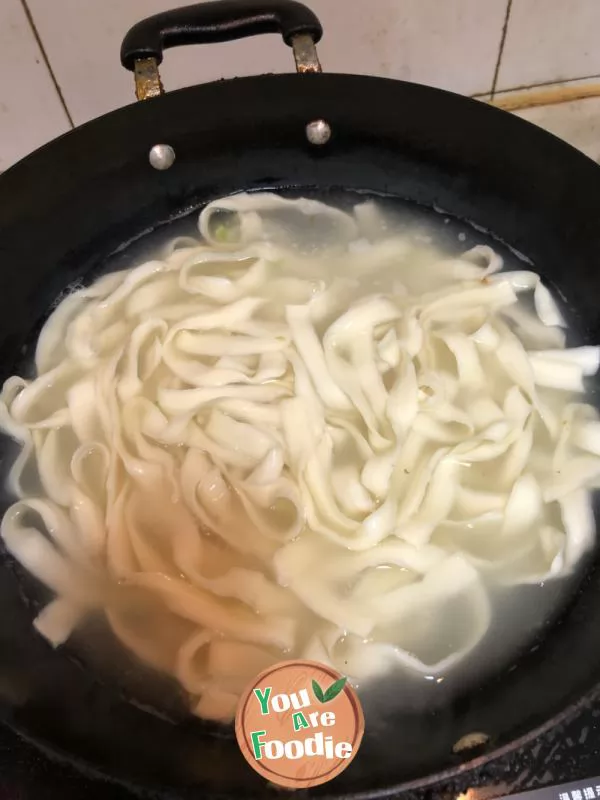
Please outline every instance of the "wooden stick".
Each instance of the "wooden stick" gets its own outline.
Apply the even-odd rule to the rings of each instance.
[[[515,93],[510,92],[496,97],[488,102],[493,105],[508,111],[514,111],[539,106],[557,104],[594,97],[600,97],[600,83],[582,84],[574,86],[569,85],[545,89],[531,90]]]

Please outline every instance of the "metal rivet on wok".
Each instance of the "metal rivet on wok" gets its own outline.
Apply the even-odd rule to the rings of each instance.
[[[327,143],[331,136],[331,127],[324,119],[318,119],[310,122],[306,125],[306,135],[309,142],[315,145],[323,145]]]
[[[152,147],[149,154],[149,159],[151,166],[158,170],[165,170],[170,168],[173,164],[175,160],[175,152],[171,146],[166,144],[157,144]]]

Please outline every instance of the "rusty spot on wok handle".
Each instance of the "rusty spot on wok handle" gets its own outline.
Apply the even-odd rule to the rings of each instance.
[[[297,34],[292,41],[292,47],[296,65],[296,69],[299,74],[308,73],[319,73],[322,71],[315,44],[310,34]]]
[[[134,69],[135,88],[136,98],[139,100],[145,100],[159,96],[164,93],[164,88],[160,76],[157,59],[153,57],[136,59]]]

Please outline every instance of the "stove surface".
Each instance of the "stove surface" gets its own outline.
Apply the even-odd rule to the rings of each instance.
[[[404,800],[427,800],[431,798],[453,800],[483,800],[532,791],[530,800],[600,800],[600,692],[584,704],[578,713],[529,744],[477,769],[465,771],[460,777],[416,791],[406,791],[395,796]],[[84,775],[69,765],[51,760],[32,744],[24,740],[7,727],[0,725],[0,800],[98,800],[129,800],[150,795],[133,793],[118,785]]]

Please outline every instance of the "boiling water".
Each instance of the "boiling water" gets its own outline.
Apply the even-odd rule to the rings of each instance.
[[[399,707],[420,710],[445,705],[458,694],[478,686],[490,676],[515,664],[521,654],[539,640],[574,590],[585,564],[582,559],[579,570],[567,579],[547,580],[537,585],[502,588],[490,580],[487,587],[492,603],[492,620],[486,635],[459,665],[442,674],[420,675],[400,667],[376,680],[360,683],[359,689],[364,702],[384,715]],[[402,282],[411,291],[420,292],[440,289],[422,267],[432,261],[436,253],[446,258],[459,255],[475,245],[491,243],[485,235],[445,215],[390,201],[381,203],[386,212],[380,235],[400,234],[412,249],[410,277],[403,273]],[[135,700],[174,713],[181,713],[173,685],[148,675],[144,669],[136,667],[130,657],[115,650],[105,625],[97,619],[88,622],[69,646],[93,669],[109,675]],[[140,592],[131,603],[132,594],[128,593],[124,601],[132,611],[130,618],[131,625],[149,644],[146,660],[158,669],[171,670],[174,656],[172,644],[194,628],[180,619],[175,623]],[[399,644],[425,661],[437,661],[458,649],[465,635],[463,610],[458,602],[449,625],[431,627],[436,635],[425,641],[411,640],[410,634]],[[108,260],[106,270],[124,269],[149,258],[172,236],[196,235],[196,214],[169,226],[168,230],[149,235],[132,247]],[[384,294],[398,292],[398,266],[389,266],[374,273],[356,275],[354,282],[340,287],[345,308],[367,294]],[[309,231],[289,229],[299,252],[304,253],[320,244],[331,233],[326,229],[314,228]],[[383,566],[369,577],[377,591],[388,591],[402,583],[402,570]],[[319,618],[305,607],[294,612],[300,617],[301,643],[306,643]],[[491,246],[504,258],[506,270],[527,269],[509,249],[494,241]],[[327,262],[317,258],[312,278],[332,286],[341,275],[327,272]],[[214,572],[218,573],[228,556],[206,531]],[[493,486],[494,475],[473,470],[472,486]],[[24,476],[31,492],[36,490],[37,475]],[[577,331],[569,330],[568,345],[577,344]],[[550,505],[547,511],[550,523],[557,509]],[[320,334],[332,320],[325,316],[321,324]],[[274,656],[289,657],[296,654],[272,652]],[[350,584],[346,589],[349,595],[357,588]],[[393,700],[391,704],[389,687],[393,687]],[[423,626],[429,625],[431,621],[423,618]],[[343,654],[344,641],[338,645]]]

